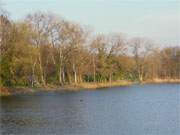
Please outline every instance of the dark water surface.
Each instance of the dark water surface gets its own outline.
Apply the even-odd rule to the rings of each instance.
[[[63,93],[58,92],[40,93],[7,97],[3,97],[1,100],[1,106],[0,110],[1,118],[1,134],[10,134],[27,135],[31,134],[34,135],[38,134],[43,135],[49,134],[66,135],[77,135],[81,134],[86,135],[180,135],[180,84],[158,84],[156,85],[150,85],[123,87],[112,88],[95,91],[87,91]]]

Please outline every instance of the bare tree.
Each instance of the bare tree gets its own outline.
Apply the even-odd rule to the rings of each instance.
[[[108,45],[109,52],[108,53],[107,60],[109,68],[109,80],[111,83],[112,79],[112,75],[115,69],[115,62],[113,61],[113,57],[118,56],[116,55],[121,55],[125,53],[126,47],[124,36],[121,34],[114,34],[110,35],[108,43],[109,47]]]
[[[77,83],[78,81],[78,75],[77,70],[82,63],[80,60],[83,58],[81,51],[83,51],[84,46],[86,41],[87,34],[85,30],[77,24],[66,22],[64,24],[63,32],[62,30],[63,38],[63,43],[65,47],[65,55],[64,55],[66,63],[66,68],[68,76],[70,83],[71,81],[71,77],[70,72],[74,73],[73,74],[73,78],[74,83]],[[81,80],[81,76],[79,74],[79,80]],[[68,67],[70,68],[67,69],[67,67]],[[71,69],[73,70],[70,70]]]
[[[148,40],[141,38],[134,38],[130,41],[132,42],[130,43],[132,47],[132,53],[133,53],[136,65],[136,70],[138,74],[138,77],[141,82],[143,81],[143,77],[145,76],[145,69],[147,62],[146,64],[146,59],[149,54],[150,54],[152,50],[153,44],[150,40]]]
[[[41,51],[43,47],[43,46],[51,44],[54,45],[54,39],[51,39],[51,42],[49,38],[51,37],[53,33],[52,33],[54,29],[53,30],[55,23],[54,25],[53,19],[54,19],[52,15],[50,14],[46,14],[39,12],[34,14],[26,16],[26,22],[29,23],[33,30],[32,40],[32,44],[34,44],[37,48],[39,51],[38,58],[37,58],[39,66],[41,82],[44,86],[46,83],[45,75],[46,75],[45,69],[45,65],[42,60],[42,56],[43,58]],[[53,56],[52,55],[51,51],[46,57],[47,57],[45,61],[46,61],[45,63],[49,62],[48,61],[49,55]],[[54,57],[52,57],[52,58],[54,62]],[[35,62],[36,64],[36,61]]]
[[[95,37],[95,38],[91,44],[91,46],[94,51],[93,58],[96,54],[98,56],[97,59],[98,59],[96,64],[95,64],[93,59],[94,71],[94,81],[95,79],[96,70],[95,68],[96,66],[97,65],[97,70],[98,74],[105,75],[106,78],[108,76],[110,83],[112,80],[112,75],[114,71],[114,65],[115,63],[113,61],[114,57],[119,55],[123,53],[125,50],[126,49],[125,44],[124,37],[120,34],[111,34],[109,35],[99,35]]]

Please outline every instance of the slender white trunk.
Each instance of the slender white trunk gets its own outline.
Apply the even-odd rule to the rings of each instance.
[[[93,56],[93,79],[95,83],[96,81],[96,68],[94,54]]]
[[[65,81],[65,76],[64,69],[63,67],[62,76],[62,80],[64,84]]]
[[[73,64],[73,68],[74,76],[74,82],[77,83],[77,76],[75,64]]]
[[[44,86],[45,84],[45,82],[43,72],[42,63],[40,53],[38,57],[39,61],[39,65],[40,73],[41,82]]]
[[[112,73],[110,73],[109,80],[110,84],[112,84]]]
[[[35,70],[36,62],[37,62],[36,60],[33,64],[32,69],[32,75],[31,86],[34,87],[35,75]]]
[[[59,83],[62,84],[62,77],[61,74],[62,76],[61,66],[59,69]]]
[[[59,57],[60,61],[59,66],[59,82],[62,86],[62,51],[60,47],[59,49]]]

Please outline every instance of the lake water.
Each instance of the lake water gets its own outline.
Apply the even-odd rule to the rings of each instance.
[[[62,135],[134,135],[180,135],[180,84],[158,84],[154,85],[148,84],[150,85],[137,85],[125,87],[108,88],[95,91],[68,92],[66,93],[56,92],[40,93],[7,97],[3,97],[1,100],[1,106],[0,110],[1,118],[1,134],[36,135],[36,134],[45,135],[53,134]]]

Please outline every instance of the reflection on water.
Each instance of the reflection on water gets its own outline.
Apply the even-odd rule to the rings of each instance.
[[[6,97],[1,98],[1,133],[4,134],[54,134],[87,134],[92,135],[113,134],[132,135],[136,134],[141,135],[179,135],[180,133],[179,127],[180,121],[179,110],[180,112],[180,85],[176,84],[165,84],[161,85],[151,85],[137,86],[113,88],[96,91],[87,91],[67,93],[54,92],[46,93],[38,93],[31,95],[25,95]]]

